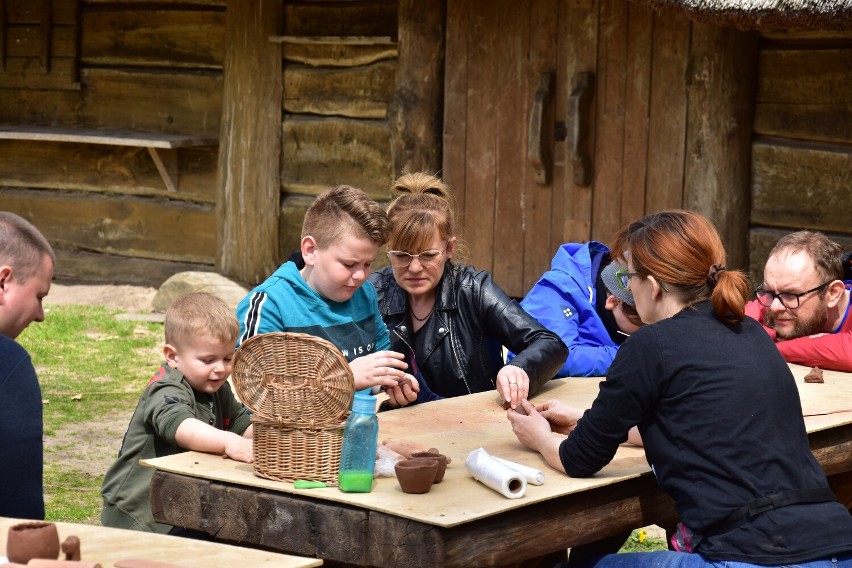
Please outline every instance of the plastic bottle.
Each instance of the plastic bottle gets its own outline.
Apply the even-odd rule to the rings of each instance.
[[[355,394],[352,411],[345,423],[343,437],[340,467],[338,475],[338,485],[340,490],[346,492],[370,492],[372,488],[378,433],[378,422],[375,412],[375,398],[368,394],[359,392]]]

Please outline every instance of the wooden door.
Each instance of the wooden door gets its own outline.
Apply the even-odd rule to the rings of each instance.
[[[447,8],[444,145],[444,178],[455,187],[471,264],[491,271],[497,283],[513,296],[522,297],[547,268],[559,244],[593,239],[608,243],[623,224],[650,211],[683,206],[687,123],[687,66],[690,24],[683,16],[655,12],[625,0],[534,0],[524,4],[509,0],[449,0]],[[541,131],[549,173],[543,183],[536,166],[537,118],[539,109],[543,118]],[[542,95],[541,80],[546,73],[552,77],[551,89]],[[542,110],[535,103],[545,97]]]

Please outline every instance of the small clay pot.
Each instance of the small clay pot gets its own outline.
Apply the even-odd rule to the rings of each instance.
[[[10,562],[26,564],[33,558],[56,560],[59,556],[60,546],[56,524],[47,522],[29,522],[13,525],[8,531],[6,547],[6,556]]]
[[[401,488],[403,492],[413,494],[423,494],[429,492],[435,479],[439,465],[439,460],[435,459],[420,459],[401,460],[395,464],[395,472]]]
[[[448,461],[447,456],[433,451],[427,452],[417,452],[412,454],[412,459],[437,459],[439,462],[439,466],[433,483],[440,483],[444,477]]]

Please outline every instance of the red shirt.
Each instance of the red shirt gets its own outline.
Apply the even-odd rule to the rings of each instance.
[[[833,332],[818,336],[807,336],[793,339],[778,341],[774,330],[765,326],[763,327],[776,343],[780,353],[787,362],[830,370],[852,372],[852,317],[850,317],[850,305],[852,305],[852,297],[850,297],[840,328]],[[747,303],[745,307],[745,314],[762,323],[767,309],[756,300]],[[852,289],[852,283],[846,283],[846,290]]]

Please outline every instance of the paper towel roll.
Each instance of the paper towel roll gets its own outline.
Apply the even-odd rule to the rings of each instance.
[[[544,481],[544,476],[543,472],[535,468],[504,459],[495,456],[491,456],[497,461],[521,473],[526,479],[529,484],[538,485],[543,485]]]
[[[526,491],[527,481],[523,475],[493,458],[482,448],[471,451],[465,462],[466,467],[471,475],[478,481],[507,497],[512,499],[523,497]]]

